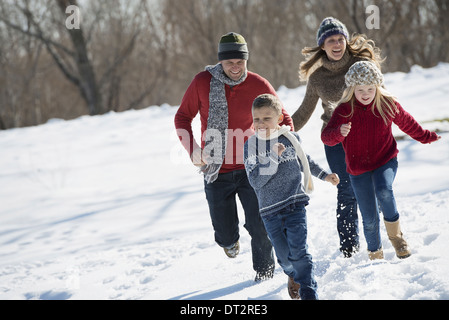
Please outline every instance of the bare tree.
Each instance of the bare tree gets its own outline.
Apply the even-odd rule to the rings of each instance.
[[[301,53],[302,48],[316,45],[316,33],[320,23],[326,16],[334,16],[346,24],[350,33],[363,33],[375,41],[387,59],[383,71],[408,71],[415,63],[429,68],[441,61],[449,61],[449,4],[447,0],[379,0],[374,3],[380,10],[380,28],[371,30],[366,24],[366,8],[373,3],[368,0],[179,0],[112,0],[92,1],[58,0],[2,0],[0,4],[0,129],[39,124],[53,117],[69,119],[85,114],[100,114],[111,110],[118,111],[164,104],[178,105],[192,77],[207,65],[216,63],[219,37],[230,31],[241,33],[247,40],[250,51],[249,69],[267,78],[276,89],[280,86],[297,87],[300,83],[298,77],[298,65],[304,58]],[[69,4],[80,7],[81,21],[80,28],[66,28],[65,22],[69,15],[65,12]]]
[[[0,18],[7,26],[28,36],[38,39],[43,43],[59,69],[69,81],[77,87],[87,106],[90,116],[108,111],[110,107],[103,104],[103,89],[106,83],[112,84],[108,97],[108,103],[113,99],[113,94],[117,89],[117,82],[116,71],[132,52],[140,29],[135,29],[132,34],[128,34],[121,47],[113,50],[114,58],[98,77],[91,57],[88,44],[83,28],[65,28],[66,8],[71,5],[78,6],[77,0],[53,0],[59,11],[53,10],[52,2],[47,1],[45,5],[48,10],[52,12],[52,19],[47,15],[47,21],[43,21],[36,17],[36,9],[30,8],[30,1],[17,2],[13,3],[17,12],[22,14],[18,21],[11,21],[2,9]],[[26,19],[28,28],[24,29],[20,24],[20,19]],[[94,24],[99,23],[100,19],[92,19]],[[111,4],[108,8],[116,8],[120,6]],[[54,39],[55,29],[59,39]]]
[[[20,26],[20,20],[16,22],[11,21],[2,11],[0,18],[7,26],[26,35],[41,40],[59,68],[70,82],[76,85],[85,101],[89,110],[89,114],[97,114],[101,105],[101,98],[98,91],[95,75],[88,54],[83,32],[81,29],[67,29],[67,32],[70,37],[72,44],[72,49],[65,45],[52,39],[50,35],[44,31],[44,27],[35,15],[35,11],[30,6],[30,1],[15,2],[15,7],[27,21],[28,28],[26,29]],[[69,5],[77,5],[76,0],[55,0],[62,14],[65,14],[66,7]],[[75,65],[76,69],[74,71],[67,61],[68,58]]]

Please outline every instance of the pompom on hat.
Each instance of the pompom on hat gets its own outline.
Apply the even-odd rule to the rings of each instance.
[[[321,23],[317,33],[317,44],[320,48],[322,46],[327,38],[331,36],[340,34],[344,36],[348,42],[349,38],[349,34],[348,31],[346,27],[342,22],[335,18],[331,17],[326,17]]]
[[[345,76],[345,82],[347,87],[350,87],[358,85],[375,85],[379,86],[383,85],[384,81],[384,77],[381,72],[375,64],[371,62],[367,61],[360,61],[353,64],[350,68]]]
[[[249,53],[246,41],[243,36],[234,32],[230,32],[222,36],[219,43],[218,52],[218,60],[221,61],[223,60],[238,59],[248,60],[249,56]]]

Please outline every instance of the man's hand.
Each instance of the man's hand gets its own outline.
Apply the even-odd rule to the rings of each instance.
[[[203,158],[203,150],[200,148],[198,148],[194,150],[191,155],[191,160],[193,164],[197,167],[202,167],[206,165],[207,165],[207,161]]]

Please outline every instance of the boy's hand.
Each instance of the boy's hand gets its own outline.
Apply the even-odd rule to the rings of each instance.
[[[350,131],[351,131],[351,127],[352,123],[350,122],[347,124],[343,124],[340,128],[340,132],[343,137],[347,137]]]
[[[281,156],[282,154],[286,149],[285,145],[284,145],[281,143],[277,143],[273,145],[272,150],[278,154],[278,156]]]
[[[325,181],[329,182],[333,185],[335,186],[339,184],[340,180],[338,175],[334,173],[330,174],[325,178]]]

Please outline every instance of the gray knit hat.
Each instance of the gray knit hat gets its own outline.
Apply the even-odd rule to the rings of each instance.
[[[249,54],[247,44],[243,36],[233,32],[231,32],[222,36],[219,43],[218,52],[218,61],[233,59],[239,59],[248,60]]]
[[[349,34],[348,31],[346,27],[342,22],[335,18],[331,17],[327,17],[321,23],[317,33],[317,44],[320,48],[325,41],[328,37],[339,34],[343,35],[346,39],[348,42],[349,38]]]
[[[350,68],[345,76],[345,82],[347,87],[359,85],[376,85],[381,86],[384,82],[384,78],[381,72],[375,64],[371,62],[367,61],[360,61],[353,64]]]

